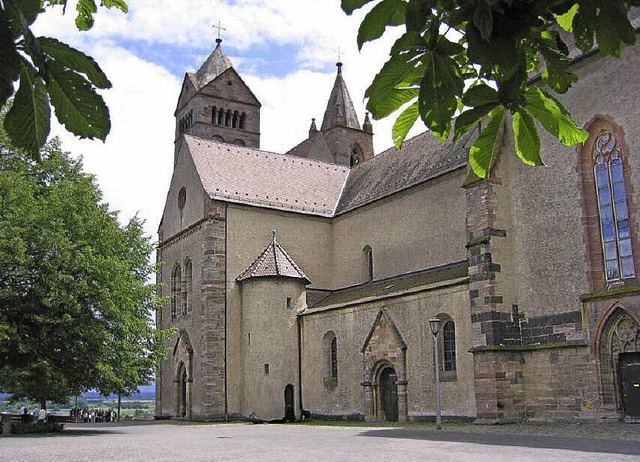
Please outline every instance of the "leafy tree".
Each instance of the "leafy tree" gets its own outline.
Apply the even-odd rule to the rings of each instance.
[[[586,140],[587,134],[574,123],[566,109],[542,86],[530,84],[530,76],[538,71],[550,90],[564,94],[579,78],[570,71],[569,49],[559,28],[571,34],[578,48],[586,54],[593,48],[595,38],[602,54],[618,57],[624,44],[635,44],[636,33],[628,18],[629,8],[640,5],[640,0],[340,0],[346,14],[374,1],[374,5],[360,24],[357,40],[360,50],[364,43],[381,37],[388,26],[405,25],[406,31],[391,48],[390,57],[366,91],[367,107],[375,118],[383,118],[401,109],[392,131],[395,144],[399,147],[419,117],[439,140],[459,138],[487,118],[487,123],[469,151],[469,162],[478,177],[488,178],[497,150],[501,129],[510,112],[515,139],[515,152],[525,164],[543,165],[540,140],[536,122],[565,145],[571,146]]]
[[[105,140],[110,130],[110,121],[108,108],[96,90],[110,88],[111,84],[96,62],[89,56],[52,37],[36,37],[31,30],[31,26],[46,9],[56,5],[66,8],[67,0],[0,0],[0,108],[4,107],[14,94],[14,82],[19,81],[19,87],[15,94],[13,104],[4,121],[4,127],[13,145],[28,150],[35,158],[46,141],[50,132],[51,104],[60,123],[70,132],[82,138]],[[81,31],[92,28],[97,9],[96,0],[78,0],[76,8],[77,12],[76,25]],[[100,5],[107,8],[115,7],[127,13],[128,8],[125,0],[101,0]]]
[[[69,397],[93,388],[106,392],[129,393],[138,386],[149,382],[157,361],[165,352],[163,344],[164,333],[154,330],[151,313],[162,302],[156,296],[156,286],[146,283],[154,268],[148,260],[153,246],[144,234],[141,221],[136,217],[124,226],[119,225],[117,214],[108,209],[92,176],[83,172],[81,162],[60,151],[59,142],[55,139],[46,143],[41,152],[42,161],[37,161],[10,146],[6,136],[0,131],[0,391],[13,394],[14,398],[27,398],[45,405],[45,401],[66,402]]]

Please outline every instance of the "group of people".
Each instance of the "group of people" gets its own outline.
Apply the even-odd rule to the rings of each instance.
[[[93,423],[98,422],[115,422],[117,418],[117,412],[113,409],[98,409],[88,408],[81,409],[74,407],[70,411],[70,416],[75,420],[81,420],[84,422],[89,422]]]
[[[44,408],[36,408],[30,413],[26,406],[22,406],[19,413],[23,422],[26,423],[36,421],[40,423],[44,423],[46,421],[47,413]]]

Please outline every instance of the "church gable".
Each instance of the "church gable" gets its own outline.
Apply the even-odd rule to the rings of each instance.
[[[289,155],[316,160],[329,163],[333,163],[334,161],[332,154],[324,136],[321,132],[316,132],[307,139],[296,146],[286,153]]]
[[[258,99],[234,68],[228,68],[213,80],[204,85],[199,91],[204,95],[216,97],[224,96],[225,99],[231,99],[246,104],[262,106]]]
[[[381,308],[373,324],[361,350],[365,357],[371,356],[375,357],[376,361],[383,358],[388,359],[396,359],[394,353],[406,350],[406,344],[403,339],[397,328],[385,310]]]
[[[205,196],[202,184],[186,143],[182,143],[178,151],[168,193],[166,197],[164,209],[159,229],[161,241],[174,235],[202,218],[203,212],[202,202]]]
[[[189,102],[193,98],[196,93],[197,89],[194,80],[190,74],[185,74],[181,90],[175,112],[174,111],[174,116],[178,116],[181,111]]]

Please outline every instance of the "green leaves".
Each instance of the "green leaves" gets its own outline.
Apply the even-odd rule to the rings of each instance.
[[[154,371],[157,360],[162,358],[164,333],[154,330],[150,313],[163,301],[156,296],[157,287],[146,283],[155,270],[149,259],[154,247],[145,235],[140,220],[135,218],[123,227],[119,224],[117,214],[108,210],[91,175],[84,173],[80,162],[61,152],[56,140],[45,143],[41,162],[36,162],[9,146],[0,128],[0,272],[0,389],[18,396],[41,400],[63,400],[81,389],[94,388],[112,391],[115,385],[127,390],[149,380]]]
[[[588,137],[588,133],[577,126],[573,121],[564,107],[557,101],[549,96],[540,89],[536,87],[530,87],[525,94],[527,104],[525,108],[527,112],[537,119],[549,133],[556,137],[562,143],[568,146],[572,146],[584,142]]]
[[[48,96],[44,82],[27,63],[23,63],[20,75],[20,86],[15,96],[12,107],[7,113],[4,125],[8,135],[17,146],[26,149],[32,153],[38,153],[41,146],[45,143],[50,131],[50,110]]]
[[[425,72],[420,86],[419,101],[419,110],[421,118],[427,127],[431,129],[435,136],[442,141],[447,140],[451,128],[452,118],[457,108],[457,100],[463,89],[464,83],[454,62],[447,56],[443,56],[433,52],[426,52],[423,61],[425,65]]]
[[[491,118],[488,124],[483,130],[470,149],[469,156],[469,163],[475,174],[482,178],[488,178],[492,166],[500,144],[503,122],[506,111],[504,107],[498,105],[491,113]]]
[[[49,133],[51,112],[50,103],[54,106],[56,117],[70,132],[82,138],[105,140],[110,130],[109,110],[96,90],[110,88],[111,84],[96,62],[89,56],[53,38],[33,36],[30,26],[43,11],[39,0],[5,0],[6,8],[0,9],[0,107],[4,106],[14,93],[14,81],[21,80],[12,108],[6,115],[4,127],[14,146],[28,150],[34,158],[38,158],[39,150],[44,144]],[[80,30],[86,30],[93,25],[93,16],[97,11],[95,0],[80,0],[77,5],[78,15],[76,22]],[[127,11],[127,3],[123,0],[103,0],[101,6]],[[61,2],[47,2],[47,6]]]
[[[406,4],[405,0],[383,0],[373,8],[364,18],[359,28],[357,40],[359,49],[361,49],[364,43],[378,38],[382,36],[385,30],[386,26],[391,25],[393,26],[402,24],[405,16]]]
[[[543,165],[538,127],[542,127],[566,145],[575,145],[586,140],[586,133],[577,126],[559,102],[539,88],[529,86],[531,76],[539,73],[546,84],[556,93],[566,93],[579,78],[570,70],[571,61],[568,48],[559,32],[552,26],[554,17],[562,28],[573,34],[577,46],[584,52],[591,51],[596,39],[603,54],[618,56],[624,44],[635,44],[636,33],[628,18],[629,8],[640,0],[572,0],[557,2],[519,2],[506,0],[341,0],[342,7],[348,14],[365,5],[373,3],[373,7],[359,28],[358,45],[382,36],[387,26],[397,24],[399,14],[405,10],[404,23],[407,31],[391,48],[390,57],[366,91],[367,107],[375,118],[385,117],[393,113],[399,114],[392,131],[393,142],[400,147],[418,116],[439,140],[448,139],[455,119],[452,138],[454,142],[488,118],[488,123],[481,132],[470,152],[470,164],[476,174],[486,179],[495,156],[502,125],[508,111],[511,115],[514,133],[513,151],[527,165]]]
[[[53,61],[48,67],[49,84],[47,88],[54,106],[56,116],[67,130],[82,138],[98,138],[104,140],[110,130],[109,111],[101,96],[96,93],[87,80],[80,75]]]
[[[78,13],[75,21],[78,29],[84,31],[91,29],[94,23],[94,14],[97,13],[97,8],[95,0],[78,0],[76,8]],[[125,13],[128,13],[128,6],[124,0],[102,0],[100,5],[110,9],[110,8],[114,7]]]
[[[374,0],[341,0],[341,8],[346,14],[351,15],[355,10],[360,8],[366,4]]]
[[[513,128],[514,132],[516,153],[521,160],[526,164],[534,166],[540,166],[545,164],[540,157],[541,144],[537,129],[532,116],[523,107],[513,115]]]

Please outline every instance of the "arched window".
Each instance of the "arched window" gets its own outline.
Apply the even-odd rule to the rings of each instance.
[[[330,331],[325,334],[323,339],[324,367],[324,385],[336,385],[338,376],[338,360],[337,337],[333,331]]]
[[[232,117],[232,128],[237,128],[238,125],[239,115],[238,111],[234,111]]]
[[[374,277],[374,271],[373,254],[372,249],[368,244],[363,249],[362,254],[363,252],[363,258],[365,278],[366,281],[372,281]]]
[[[214,124],[214,126],[217,122],[217,109],[214,105],[212,108],[212,124]]]
[[[183,187],[178,191],[177,201],[180,217],[180,227],[182,227],[183,226],[185,210],[186,200],[186,189],[187,188]]]
[[[182,300],[182,296],[181,285],[182,274],[180,266],[177,263],[172,272],[171,278],[170,295],[170,302],[171,318],[176,319],[178,315],[178,308],[181,307]]]
[[[606,279],[609,282],[634,277],[635,273],[631,237],[631,232],[624,177],[624,170],[621,157],[622,151],[620,144],[612,132],[602,131],[595,140],[593,157],[595,186],[597,195],[601,236],[603,249]]]
[[[192,291],[192,264],[191,260],[187,259],[184,265],[184,284],[185,288],[184,299],[184,303],[183,314],[190,313],[192,310],[192,302],[193,298]]]
[[[218,111],[217,116],[217,125],[223,125],[224,121],[224,109],[220,108]]]
[[[442,370],[446,372],[451,372],[456,371],[456,350],[455,327],[455,323],[451,320],[446,320],[443,325],[442,332]]]
[[[228,127],[232,124],[231,123],[232,114],[230,110],[227,110],[225,116],[225,120],[224,125]]]
[[[239,122],[239,128],[241,129],[245,129],[246,119],[246,113],[243,112],[240,117]]]

